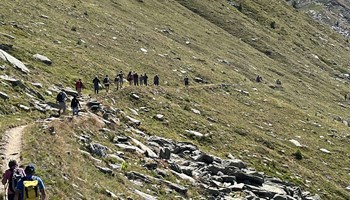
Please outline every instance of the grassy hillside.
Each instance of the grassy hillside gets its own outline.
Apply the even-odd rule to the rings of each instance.
[[[31,73],[23,74],[1,59],[0,66],[6,66],[0,73],[21,80],[25,86],[41,93],[46,101],[53,102],[56,94],[49,95],[46,91],[52,86],[73,87],[76,79],[81,78],[87,87],[83,94],[92,94],[92,79],[96,75],[101,77],[108,74],[113,78],[118,71],[147,73],[151,81],[155,74],[160,74],[161,86],[137,87],[130,86],[120,91],[113,90],[109,95],[103,92],[98,96],[93,95],[105,105],[130,113],[129,107],[140,111],[138,117],[142,122],[142,129],[149,134],[192,142],[214,155],[223,157],[230,153],[248,162],[249,166],[296,184],[326,199],[349,199],[350,195],[345,189],[349,180],[349,127],[335,119],[349,120],[349,102],[344,100],[344,95],[348,93],[348,80],[344,74],[349,74],[349,45],[343,37],[294,9],[283,0],[253,0],[241,1],[241,11],[224,0],[213,1],[207,0],[146,0],[142,2],[136,0],[68,1],[5,1],[0,2],[0,44],[13,46],[6,51],[26,64]],[[105,192],[100,188],[105,188],[125,198],[133,195],[131,188],[136,187],[119,172],[112,178],[99,172],[88,158],[78,151],[81,147],[74,136],[86,131],[97,141],[114,148],[109,142],[110,137],[99,134],[97,122],[87,117],[70,121],[67,117],[48,125],[55,127],[56,135],[51,135],[41,129],[41,124],[37,123],[28,131],[23,162],[35,162],[48,187],[48,192],[53,199],[77,198],[81,194],[87,199],[105,199]],[[40,113],[34,109],[25,89],[11,86],[8,82],[1,80],[0,91],[9,95],[9,100],[0,100],[1,108],[0,126],[2,130],[19,123],[14,119],[21,118],[21,123],[48,117],[50,112]],[[185,137],[185,130],[194,130],[211,135],[208,139],[202,140]],[[109,127],[115,135],[129,135],[123,122],[117,126]],[[49,66],[31,58],[37,53],[47,56],[53,63]],[[136,155],[128,155],[132,158],[129,164],[132,170],[143,171],[134,162],[143,162]],[[191,78],[190,88],[183,87],[182,80],[185,74]],[[201,192],[193,186],[188,197],[197,198]],[[167,121],[159,122],[152,118],[158,113],[163,114]],[[293,145],[289,139],[295,139],[307,147],[300,148]],[[169,198],[162,188],[156,195],[162,199]],[[141,97],[140,102],[129,98],[132,91]],[[293,155],[299,149],[304,158],[298,161]],[[203,84],[194,82],[193,77],[200,77],[208,83]],[[30,113],[20,109],[21,104],[32,107]],[[257,75],[263,76],[263,83],[254,82]],[[40,82],[44,88],[35,88],[31,82]],[[275,79],[282,80],[282,87],[275,87]],[[330,150],[330,154],[321,153],[320,148]],[[200,115],[193,113],[191,109],[200,110]],[[146,107],[150,112],[142,112],[141,107]]]

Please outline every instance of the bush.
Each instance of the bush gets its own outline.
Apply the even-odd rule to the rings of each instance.
[[[293,152],[293,157],[294,155],[295,159],[300,160],[302,160],[303,157],[302,154],[300,150],[297,150],[294,154]]]

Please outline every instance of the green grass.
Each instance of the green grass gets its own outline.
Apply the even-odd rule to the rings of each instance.
[[[97,97],[105,105],[118,108],[131,115],[129,108],[139,109],[137,118],[142,120],[141,129],[148,134],[166,137],[181,141],[190,141],[212,154],[223,157],[230,153],[248,162],[249,166],[300,185],[307,190],[321,195],[323,199],[350,199],[349,194],[344,190],[349,179],[346,169],[349,162],[348,133],[349,128],[333,119],[335,115],[350,120],[347,109],[350,103],[343,101],[343,96],[348,90],[348,83],[336,80],[334,75],[347,72],[349,44],[339,35],[310,19],[307,15],[297,11],[283,1],[251,0],[242,2],[242,13],[223,0],[217,1],[200,0],[182,1],[147,0],[143,3],[128,0],[114,1],[99,1],[91,0],[77,3],[64,0],[44,3],[37,1],[26,2],[6,0],[0,4],[0,32],[15,36],[14,41],[0,34],[0,43],[14,45],[9,53],[23,61],[31,71],[27,76],[0,60],[0,65],[5,65],[6,69],[0,73],[23,80],[25,85],[38,91],[49,101],[53,102],[56,94],[49,96],[44,92],[54,85],[74,88],[75,79],[82,78],[86,86],[85,94],[92,94],[92,78],[96,75],[102,77],[108,73],[112,78],[121,69],[125,73],[134,70],[140,73],[147,73],[151,84],[154,74],[160,74],[161,87],[129,87],[106,95],[104,91]],[[93,162],[78,151],[79,146],[73,135],[91,130],[93,139],[115,150],[110,141],[113,135],[100,135],[95,126],[99,124],[91,118],[77,121],[54,122],[49,126],[55,126],[58,134],[52,135],[40,129],[40,124],[35,124],[26,135],[26,144],[22,157],[24,162],[33,162],[38,165],[39,173],[46,182],[51,199],[77,198],[77,192],[95,199],[105,199],[104,188],[124,197],[133,196],[130,189],[134,187],[119,171],[115,177],[104,176],[93,166]],[[40,114],[35,111],[26,113],[18,108],[19,104],[30,105],[31,100],[27,97],[24,89],[8,85],[0,80],[0,91],[10,95],[10,101],[0,101],[0,130],[5,130],[12,126],[32,122],[39,118],[46,118],[50,113]],[[293,155],[298,149],[290,143],[289,139],[296,139],[308,147],[301,149],[303,160],[296,160]],[[204,140],[186,137],[185,129],[212,135]],[[31,58],[37,53],[45,55],[54,62],[50,67]],[[131,156],[133,160],[128,163],[131,168],[152,175],[137,165],[141,158]],[[182,70],[186,71],[191,80],[189,89],[184,87]],[[123,123],[110,128],[124,135],[123,118],[119,116]],[[201,77],[210,83],[204,85],[192,82],[195,76]],[[270,89],[277,79],[282,81],[283,89]],[[197,197],[201,192],[190,186],[189,197]],[[30,82],[39,82],[43,84],[43,89],[34,88]],[[130,98],[131,92],[135,92],[142,98],[136,101]],[[258,84],[253,81],[258,74],[263,77],[263,83]],[[158,113],[164,115],[165,121],[158,121],[153,118]],[[157,193],[161,199],[167,198],[163,187]],[[326,148],[331,151],[331,155],[320,153],[319,148]],[[328,136],[330,128],[337,131],[334,137]],[[272,159],[272,163],[262,163],[264,157]],[[201,116],[192,112],[192,108],[200,110]],[[272,29],[269,24],[276,21],[276,28]],[[79,39],[85,40],[85,44],[77,45]],[[142,111],[140,107],[147,107],[149,112]],[[249,91],[248,96],[238,90]],[[231,84],[224,88],[219,84]],[[39,16],[48,15],[48,20]],[[146,54],[139,49],[148,49]],[[80,187],[76,190],[73,183]],[[212,123],[208,118],[216,119]],[[55,40],[62,42],[56,45]],[[102,178],[95,180],[96,175]],[[347,107],[339,106],[339,102]]]

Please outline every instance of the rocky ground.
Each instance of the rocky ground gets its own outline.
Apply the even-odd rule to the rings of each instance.
[[[276,178],[267,176],[265,174],[247,166],[245,162],[229,153],[226,158],[220,158],[209,154],[198,148],[195,144],[188,142],[176,141],[166,138],[155,136],[151,136],[138,128],[141,124],[141,121],[123,112],[118,108],[106,107],[102,103],[87,97],[80,98],[84,108],[81,110],[79,118],[87,118],[92,117],[98,119],[100,123],[105,124],[107,128],[118,123],[120,127],[125,127],[125,131],[106,128],[100,128],[100,134],[113,134],[115,138],[111,142],[115,148],[110,148],[92,139],[92,135],[87,131],[83,134],[75,134],[76,140],[80,145],[80,152],[95,162],[95,167],[102,172],[111,176],[125,176],[129,181],[134,183],[137,187],[129,189],[133,192],[138,195],[143,199],[157,199],[156,192],[162,184],[167,186],[167,193],[177,193],[179,198],[187,199],[186,198],[189,187],[195,187],[203,191],[203,195],[197,198],[206,199],[220,199],[251,200],[255,199],[292,200],[317,200],[321,198],[317,195],[314,195],[307,191],[305,191],[294,185]],[[135,162],[132,157],[129,157],[130,153],[136,155],[142,160],[140,167],[145,168],[153,172],[154,176],[146,175],[129,168],[127,163]],[[60,120],[66,120],[71,117],[56,118],[52,117],[42,122],[43,124],[42,128],[54,133],[56,131],[50,126],[51,121]],[[207,137],[196,131],[187,130],[187,137],[196,138]],[[119,195],[107,190],[105,191],[114,199],[122,199]],[[146,185],[152,186],[145,192],[135,189]],[[110,162],[106,165],[101,159],[103,158],[111,158],[116,162]],[[176,180],[172,182],[166,179],[170,174],[175,176]],[[164,120],[161,114],[154,116],[155,119],[160,121]],[[137,94],[130,94],[136,98]],[[85,196],[77,191],[78,195]],[[120,134],[120,132],[124,132],[129,134]]]

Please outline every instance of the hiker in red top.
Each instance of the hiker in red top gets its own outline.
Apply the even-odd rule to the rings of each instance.
[[[6,186],[7,184],[7,199],[10,200],[14,200],[16,188],[18,182],[21,178],[25,176],[24,170],[23,169],[18,167],[16,160],[10,160],[8,164],[9,168],[10,169],[7,169],[3,175],[2,182],[2,184]]]
[[[78,96],[81,96],[82,88],[83,90],[84,86],[80,78],[76,83],[75,87],[76,85],[76,91],[78,92]]]

